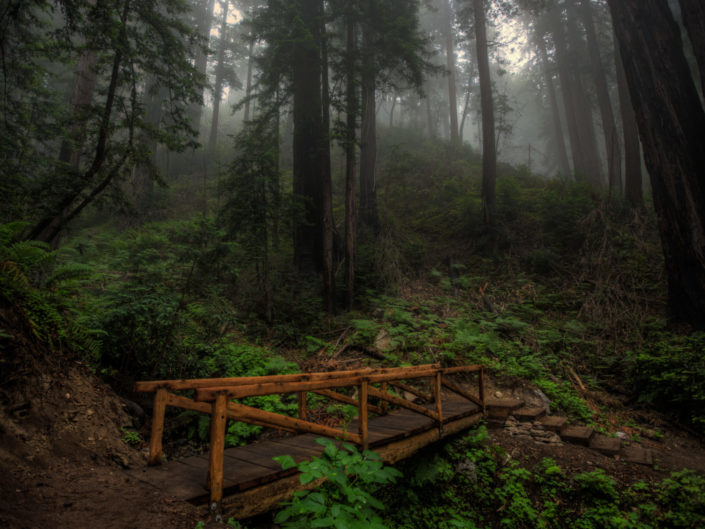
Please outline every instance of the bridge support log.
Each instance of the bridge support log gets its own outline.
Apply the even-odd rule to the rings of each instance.
[[[361,446],[363,450],[369,450],[368,429],[368,383],[364,380],[360,385],[358,395],[359,406],[358,410],[359,420],[359,434],[361,442]]]
[[[162,458],[162,440],[164,427],[165,413],[167,404],[168,394],[167,390],[163,388],[156,391],[154,399],[154,405],[150,443],[150,450],[148,464],[152,466],[161,464]]]
[[[443,434],[443,423],[442,400],[441,396],[442,380],[442,375],[439,371],[435,376],[433,380],[433,392],[436,409],[439,432],[442,437]]]
[[[225,394],[218,394],[213,404],[213,409],[211,417],[210,442],[209,467],[209,475],[210,505],[211,511],[220,512],[223,490],[223,465],[225,441],[225,435],[227,407],[227,398]]]

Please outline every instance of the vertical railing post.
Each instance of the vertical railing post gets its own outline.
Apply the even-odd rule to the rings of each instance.
[[[385,414],[387,413],[388,404],[386,400],[381,400],[381,404],[380,402],[382,412]],[[381,385],[381,391],[386,392],[387,390],[387,382],[382,382]]]
[[[306,403],[306,392],[298,392],[298,418],[302,420],[306,419],[307,412]]]
[[[486,415],[485,393],[484,376],[484,366],[480,366],[479,373],[478,385],[479,397],[480,401],[482,404],[482,409],[483,415]]]
[[[162,388],[156,390],[155,394],[150,443],[150,450],[148,464],[152,466],[161,464],[162,460],[162,441],[164,425],[166,405],[167,401],[167,389]]]
[[[218,394],[213,403],[213,408],[211,418],[210,440],[209,471],[210,507],[212,512],[220,513],[223,489],[223,465],[225,441],[227,398],[226,394]]]
[[[439,430],[441,437],[443,434],[443,424],[442,401],[441,397],[442,379],[442,371],[439,370],[436,374],[433,381],[433,389],[434,399],[436,406],[436,411],[438,415],[438,424]]]
[[[368,393],[368,382],[364,379],[360,384],[358,393],[359,421],[359,432],[361,439],[363,450],[369,450],[368,433],[368,411],[367,407]]]

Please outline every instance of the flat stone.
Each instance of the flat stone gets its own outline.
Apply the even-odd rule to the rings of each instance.
[[[642,446],[630,446],[622,449],[621,453],[625,460],[631,463],[641,464],[651,466],[654,464],[653,450],[641,447]]]
[[[538,424],[545,429],[548,430],[559,433],[563,428],[567,422],[567,418],[563,417],[555,416],[545,416],[538,421]]]
[[[512,411],[522,407],[524,405],[524,401],[516,399],[487,399],[485,403],[488,417],[494,419],[505,419],[511,415]]]
[[[598,451],[606,455],[614,455],[618,454],[621,448],[621,439],[614,437],[609,437],[601,434],[597,434],[590,439],[589,446],[590,448]]]
[[[529,421],[534,421],[545,415],[545,408],[535,408],[523,407],[518,409],[513,412],[513,416],[515,417],[520,421],[526,422]]]
[[[560,431],[560,436],[563,441],[581,445],[588,446],[591,438],[593,436],[594,430],[588,427],[582,426],[567,426]]]

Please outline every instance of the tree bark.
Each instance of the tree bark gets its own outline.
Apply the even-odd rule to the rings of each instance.
[[[581,0],[581,16],[584,28],[585,27],[592,74],[595,84],[603,129],[608,171],[608,179],[610,192],[615,191],[620,194],[622,187],[621,166],[621,150],[619,144],[618,135],[604,68],[601,60],[598,40],[594,22],[592,0]]]
[[[207,45],[210,39],[210,32],[212,23],[215,0],[209,0],[204,5],[196,21],[198,32]],[[189,118],[191,125],[194,129],[199,130],[203,106],[203,102],[191,104],[189,114]],[[208,55],[199,47],[196,52],[195,63],[195,69],[200,75],[205,77],[207,68]]]
[[[485,8],[483,0],[473,0],[474,17],[480,87],[482,121],[483,153],[482,199],[483,205],[483,218],[486,228],[493,230],[495,223],[496,186],[496,179],[497,165],[495,139],[494,109],[489,66],[488,49],[485,22]]]
[[[361,143],[360,156],[360,223],[371,230],[375,235],[379,230],[379,222],[376,195],[376,158],[377,154],[376,135],[376,104],[375,99],[376,77],[374,69],[374,57],[376,50],[373,49],[371,30],[367,25],[363,25],[363,42],[365,59],[363,63],[361,79],[362,97]],[[368,16],[374,17],[374,0],[369,0],[369,7]]]
[[[536,41],[540,54],[545,83],[551,108],[554,133],[554,139],[558,156],[559,172],[564,176],[570,175],[571,173],[560,115],[557,96],[554,84],[547,52],[545,42],[542,35],[537,35]]]
[[[96,79],[95,67],[97,60],[96,52],[92,50],[87,50],[79,56],[70,104],[70,113],[72,117],[72,124],[70,130],[70,138],[62,141],[59,157],[60,162],[68,165],[72,171],[78,172],[80,168],[80,161],[81,151],[85,138],[85,128],[86,120],[85,113],[92,102]]]
[[[702,175],[705,159],[703,140],[705,136],[705,115],[683,51],[681,35],[666,0],[609,0],[616,35],[618,40],[653,190],[653,196],[665,258],[669,292],[669,314],[673,322],[687,323],[698,329],[705,329],[705,180]]]
[[[255,38],[251,37],[249,42],[248,61],[247,73],[246,88],[245,101],[244,116],[243,118],[246,123],[250,118],[250,107],[251,103],[250,98],[251,98],[252,80],[254,57],[254,39]]]
[[[141,142],[150,154],[150,163],[142,163],[137,166],[135,173],[135,199],[138,211],[142,215],[146,215],[149,211],[154,189],[154,179],[152,173],[157,162],[156,156],[158,145],[156,137],[143,137]],[[147,83],[148,88],[146,96],[145,109],[145,123],[152,127],[158,127],[161,121],[163,112],[163,101],[169,96],[167,88],[157,86],[154,80],[150,79]]]
[[[301,272],[313,274],[323,272],[323,224],[323,196],[322,192],[323,176],[323,136],[320,43],[320,33],[317,19],[319,11],[318,0],[296,0],[299,16],[293,47],[293,71],[292,78],[294,130],[293,137],[293,189],[295,197],[301,201],[303,218],[296,218],[294,233],[294,256],[295,264]]]
[[[574,170],[579,177],[585,178],[596,188],[602,187],[597,157],[596,144],[590,110],[585,108],[589,103],[579,76],[575,72],[575,57],[569,52],[564,31],[560,6],[556,6],[549,14],[551,26],[551,32],[556,50],[556,57],[564,104]]]
[[[453,13],[451,4],[451,0],[445,0],[445,7],[446,13],[444,19],[445,47],[446,47],[446,65],[448,72],[449,113],[450,121],[450,140],[452,145],[459,145],[459,134],[457,110],[456,79],[456,71],[452,24]]]
[[[619,44],[615,39],[614,48],[618,90],[622,125],[625,156],[625,196],[633,208],[639,208],[643,206],[642,163],[640,142],[636,119],[619,48]]]
[[[348,311],[352,310],[354,301],[355,289],[356,239],[355,224],[356,220],[355,203],[355,183],[356,147],[355,149],[358,103],[356,81],[356,56],[355,23],[352,13],[347,13],[346,30],[346,130],[345,152],[346,166],[345,189],[345,257],[346,307]],[[392,117],[395,106],[392,106]],[[396,104],[396,95],[394,101]]]
[[[223,10],[222,19],[220,30],[220,39],[217,56],[216,75],[213,96],[213,112],[208,147],[209,152],[214,153],[216,147],[218,131],[220,102],[222,95],[225,63],[225,52],[227,45],[226,33],[228,28],[227,19],[230,4],[229,0],[225,0],[221,5]]]
[[[578,131],[585,155],[585,175],[594,188],[599,189],[604,188],[604,180],[601,167],[592,113],[592,106],[584,86],[580,67],[585,57],[585,44],[578,27],[575,9],[574,0],[566,0],[567,10],[567,32],[569,47],[569,54],[576,100],[576,116],[578,120]]]
[[[705,95],[705,3],[701,0],[679,0],[682,15],[682,19],[692,45],[699,72],[700,81],[704,97]]]
[[[325,307],[328,313],[332,314],[335,310],[335,281],[334,258],[334,224],[332,200],[332,192],[330,146],[330,101],[328,63],[328,46],[326,34],[324,10],[324,0],[319,0],[319,34],[321,54],[320,58],[321,64],[322,112],[321,161],[323,165],[321,172],[322,180],[321,184],[322,202],[322,233],[324,296]]]

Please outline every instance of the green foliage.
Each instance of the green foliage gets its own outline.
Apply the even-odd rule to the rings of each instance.
[[[86,243],[76,242],[91,250],[87,258],[104,259],[107,253],[109,270],[97,279],[84,297],[80,318],[91,328],[102,329],[100,358],[94,359],[104,374],[121,384],[129,384],[136,379],[155,378],[176,378],[194,375],[209,366],[200,367],[201,359],[217,354],[225,335],[235,324],[235,315],[227,297],[237,276],[236,245],[222,241],[222,235],[208,219],[149,225],[115,238],[102,238]]]
[[[122,427],[121,430],[123,433],[122,441],[127,444],[132,446],[136,446],[142,443],[142,439],[139,433],[135,431],[126,429],[127,428]]]
[[[576,527],[582,529],[633,529],[692,528],[700,526],[705,515],[705,478],[691,471],[676,472],[659,483],[637,483],[630,487],[620,486],[615,479],[600,469],[568,476],[553,459],[543,459],[531,468],[508,457],[501,448],[491,445],[485,427],[481,426],[461,439],[447,443],[443,449],[432,455],[419,456],[420,461],[410,463],[417,471],[405,474],[406,478],[393,488],[385,489],[384,501],[390,505],[385,522],[398,529],[419,529],[427,527],[492,527],[558,529]],[[421,475],[433,478],[418,480],[418,470],[423,468]],[[434,465],[439,466],[437,474],[427,468]],[[444,475],[448,466],[456,471]]]
[[[341,445],[327,439],[317,439],[317,442],[325,447],[322,456],[296,464],[291,456],[283,456],[275,458],[285,470],[296,466],[301,473],[300,480],[303,485],[322,479],[326,479],[319,490],[313,491],[308,490],[295,493],[295,497],[276,515],[275,522],[287,528],[334,527],[338,529],[364,529],[371,528],[382,529],[386,527],[378,513],[384,509],[384,505],[375,497],[375,491],[382,485],[393,483],[401,474],[392,467],[384,466],[378,454],[370,451],[358,452],[354,446],[345,443]]]
[[[12,307],[35,338],[53,347],[59,348],[64,346],[87,353],[96,351],[98,347],[94,339],[95,332],[77,322],[71,313],[72,298],[89,275],[90,269],[84,265],[63,261],[66,256],[57,251],[51,251],[45,243],[18,240],[26,225],[25,223],[0,224],[0,303]]]
[[[648,339],[641,350],[628,353],[628,377],[641,401],[651,403],[669,410],[682,421],[692,424],[701,431],[705,431],[705,359],[702,354],[705,349],[705,333],[701,332],[683,336],[672,335],[655,326],[649,330]]]

